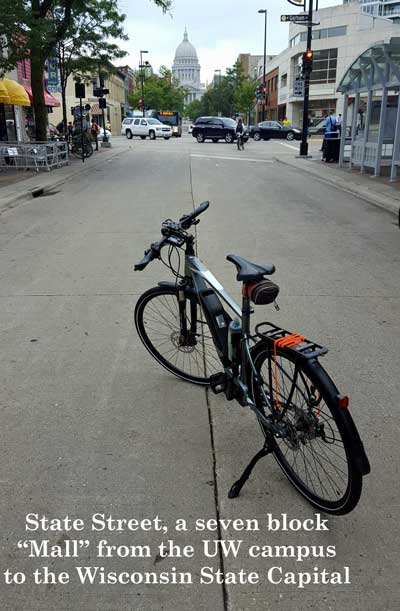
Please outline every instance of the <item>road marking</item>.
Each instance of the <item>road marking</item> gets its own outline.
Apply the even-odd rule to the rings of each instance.
[[[280,143],[282,142],[278,143],[281,145],[295,150],[298,151],[298,147],[284,143]]]
[[[274,161],[272,160],[268,160],[256,158],[237,157],[217,156],[213,156],[202,154],[190,154],[191,157],[205,158],[210,159],[233,160],[238,161],[261,162],[262,163],[274,163]]]

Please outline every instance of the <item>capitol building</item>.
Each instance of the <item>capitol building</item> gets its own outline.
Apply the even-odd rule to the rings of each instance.
[[[173,76],[178,80],[180,85],[185,87],[190,91],[185,99],[185,105],[197,99],[198,100],[202,97],[205,91],[205,86],[200,81],[200,66],[195,48],[189,41],[186,27],[185,30],[183,40],[176,49],[174,61],[172,68]]]

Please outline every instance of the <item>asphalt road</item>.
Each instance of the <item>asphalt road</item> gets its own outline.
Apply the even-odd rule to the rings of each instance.
[[[393,611],[399,608],[397,524],[399,505],[398,479],[399,391],[398,383],[400,255],[399,233],[394,216],[308,176],[281,163],[295,154],[296,143],[248,143],[244,152],[224,143],[200,145],[188,137],[168,142],[114,139],[121,154],[53,194],[22,204],[0,216],[1,445],[1,571],[24,572],[26,583],[5,585],[5,577],[0,578],[1,608],[7,611],[167,611],[327,610]],[[197,229],[199,256],[235,298],[240,298],[234,270],[224,257],[230,252],[277,266],[275,279],[281,287],[280,311],[257,309],[256,320],[269,319],[330,346],[324,363],[341,390],[350,396],[350,407],[364,441],[372,465],[359,506],[350,515],[329,520],[329,531],[267,531],[268,514],[304,520],[316,514],[286,481],[272,457],[260,462],[238,500],[228,500],[226,492],[263,441],[253,417],[244,409],[173,378],[150,358],[133,329],[133,307],[138,296],[158,281],[172,278],[157,262],[140,274],[131,269],[150,242],[158,239],[161,220],[178,217],[206,198],[212,203]],[[76,566],[104,566],[106,571],[191,572],[193,585],[79,585]],[[272,565],[297,573],[326,568],[330,572],[349,567],[351,585],[273,585],[265,578]],[[335,558],[250,558],[244,551],[251,545],[335,546]],[[90,531],[91,517],[95,512],[116,518],[161,518],[169,533],[152,529],[119,532]],[[204,566],[231,571],[259,572],[260,584],[199,584],[199,573]],[[25,531],[25,517],[28,512],[54,518],[82,518],[85,531],[70,531],[65,521],[58,530]],[[196,518],[259,520],[260,530],[201,531],[193,529]],[[96,544],[103,539],[114,545],[150,545],[151,557],[96,558]],[[204,558],[202,540],[219,538],[243,541],[237,558]],[[156,547],[166,539],[195,548],[195,557],[161,558]],[[70,583],[33,584],[32,571],[45,566],[56,573],[69,572]],[[56,546],[52,557],[28,558],[29,550],[16,544],[31,539]],[[88,549],[84,543],[77,558],[65,558],[70,540],[91,541]],[[187,520],[187,530],[174,530],[176,518]]]

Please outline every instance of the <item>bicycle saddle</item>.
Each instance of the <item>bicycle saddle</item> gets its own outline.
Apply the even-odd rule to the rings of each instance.
[[[275,271],[275,267],[273,264],[265,265],[259,265],[245,259],[245,258],[235,255],[227,255],[227,260],[235,264],[238,272],[236,278],[239,281],[248,282],[262,279],[263,275],[272,275]]]

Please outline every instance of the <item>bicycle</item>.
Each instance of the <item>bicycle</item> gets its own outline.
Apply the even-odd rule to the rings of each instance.
[[[240,150],[244,150],[244,133],[242,132],[238,132],[236,133],[237,139],[237,149]]]
[[[194,254],[195,237],[187,231],[199,222],[198,216],[209,207],[209,202],[203,202],[194,212],[184,215],[177,223],[169,219],[162,223],[160,241],[153,243],[134,269],[141,272],[153,259],[160,259],[174,274],[175,282],[161,282],[141,295],[135,307],[135,324],[141,341],[159,364],[176,376],[191,383],[209,387],[215,394],[224,393],[228,401],[235,400],[255,413],[264,437],[263,446],[230,489],[228,497],[237,497],[256,464],[263,457],[272,453],[286,476],[300,494],[319,510],[338,515],[350,512],[359,503],[362,487],[362,478],[370,472],[370,465],[361,440],[348,408],[348,397],[342,396],[318,360],[328,349],[299,334],[292,333],[269,322],[259,323],[251,333],[252,305],[276,304],[279,286],[266,277],[276,272],[274,265],[259,265],[236,255],[228,255],[227,259],[237,267],[237,280],[242,282],[242,305],[236,304],[213,275]],[[168,246],[167,259],[163,258],[161,250]],[[184,251],[184,265],[182,271],[180,251]],[[176,262],[172,257],[177,252]],[[232,319],[228,309],[236,318]]]
[[[82,142],[81,133],[72,136],[72,141],[70,149],[70,153],[75,155],[78,158],[82,158]],[[90,157],[93,153],[93,146],[91,141],[89,137],[84,132],[83,145],[84,157],[86,158]]]

